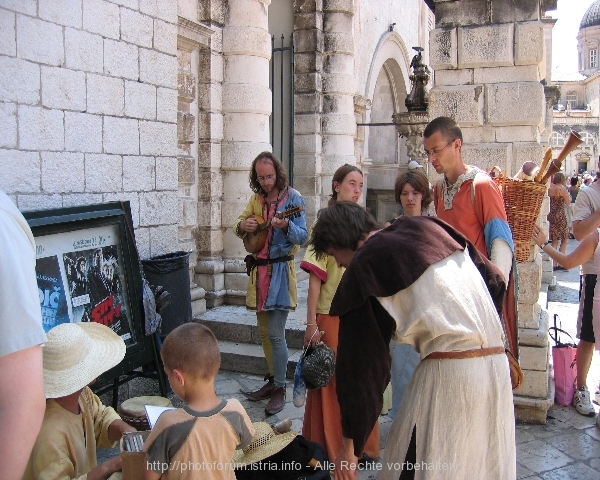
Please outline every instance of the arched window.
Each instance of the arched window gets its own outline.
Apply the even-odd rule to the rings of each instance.
[[[552,132],[552,136],[551,143],[553,147],[560,147],[564,146],[565,141],[563,135],[558,132]]]
[[[598,64],[598,60],[597,49],[591,49],[589,52],[589,68],[597,68]]]

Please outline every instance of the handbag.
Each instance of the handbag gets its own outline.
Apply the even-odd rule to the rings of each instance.
[[[576,345],[570,334],[557,326],[558,315],[554,313],[554,326],[549,328],[549,335],[555,344],[552,348],[552,356],[554,369],[555,391],[555,401],[560,405],[569,407],[572,403],[576,387],[577,370],[576,357]],[[559,337],[559,333],[566,335],[572,341],[569,343],[563,343]]]
[[[328,384],[335,372],[335,355],[332,349],[323,342],[319,340],[314,348],[310,348],[306,351],[302,368],[302,372],[305,382],[307,388],[312,390],[324,387]]]

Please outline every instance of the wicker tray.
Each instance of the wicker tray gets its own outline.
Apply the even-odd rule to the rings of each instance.
[[[518,263],[525,263],[529,260],[530,248],[532,240],[533,228],[539,215],[543,199],[546,193],[547,189],[546,185],[531,181],[525,181],[515,180],[501,174],[494,178],[503,195],[505,209],[509,225],[511,229],[515,248],[515,255]]]

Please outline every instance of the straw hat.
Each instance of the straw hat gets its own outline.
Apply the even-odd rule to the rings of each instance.
[[[44,386],[46,398],[55,398],[67,396],[85,387],[103,373],[120,363],[126,353],[126,347],[122,339],[108,327],[94,322],[84,322],[80,323],[63,323],[51,329],[47,334],[47,341],[43,349]]]
[[[255,422],[253,425],[255,429],[255,433],[250,444],[244,449],[235,451],[233,459],[236,468],[251,464],[265,459],[281,451],[295,439],[298,434],[298,432],[292,430],[288,432],[280,434],[276,434],[270,425],[265,422]]]

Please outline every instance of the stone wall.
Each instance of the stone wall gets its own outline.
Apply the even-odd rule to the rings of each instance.
[[[177,221],[178,217],[176,148],[177,142],[177,59],[176,55],[177,5],[175,0],[158,2],[146,0],[115,3],[99,0],[65,2],[39,1],[3,2],[6,7],[0,9],[0,125],[0,187],[10,195],[22,211],[125,200],[130,200],[138,245],[142,258],[178,250]]]

